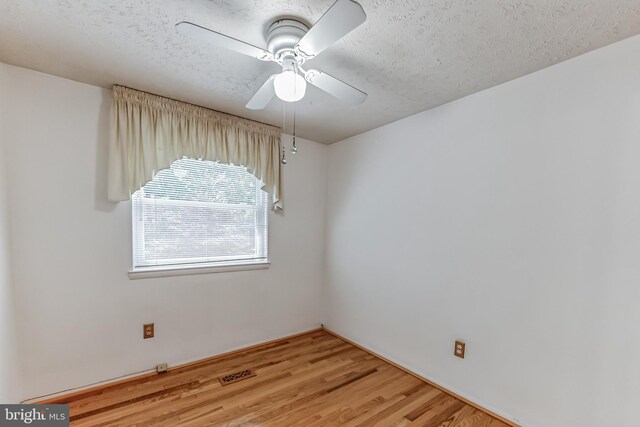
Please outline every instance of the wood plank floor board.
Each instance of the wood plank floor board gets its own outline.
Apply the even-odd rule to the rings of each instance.
[[[374,384],[359,400],[349,396],[354,403],[341,410],[342,414],[333,425],[356,426],[366,419],[375,414],[382,412],[400,401],[405,397],[404,393],[415,388],[415,381],[409,381],[409,378],[402,375],[398,376],[398,383],[388,382],[388,374],[382,374],[377,379],[379,384]],[[329,415],[324,418],[330,420],[336,418]],[[389,384],[385,387],[380,384]],[[395,374],[395,369],[392,373]]]
[[[414,388],[415,381],[410,381],[410,378],[403,375],[399,375],[392,379],[381,370],[381,375],[371,379],[375,381],[365,392],[346,396],[352,402],[348,407],[342,408],[339,412],[329,406],[322,414],[322,420],[316,424],[321,427],[324,420],[327,425],[357,426],[364,419],[371,417],[372,414],[376,414],[395,404],[403,399],[407,389]],[[332,404],[339,404],[340,400]],[[393,371],[393,376],[397,373]]]
[[[223,369],[215,369],[208,375],[199,375],[196,379],[200,378],[200,387],[193,391],[201,399],[211,395],[211,393],[221,393],[225,390],[220,388],[217,380],[217,376],[227,372],[228,366]],[[304,362],[305,358],[312,357],[316,357],[312,354],[306,354],[303,352],[299,352],[294,354],[296,355],[296,366],[287,360],[283,361],[289,365],[289,370],[299,374],[298,365],[300,365],[308,371],[314,371],[312,367],[307,366]],[[121,393],[122,387],[116,393],[115,397],[111,396],[109,403],[113,403],[113,399],[120,400],[122,399]],[[261,378],[268,378],[268,373],[266,369],[265,372],[261,372]],[[86,407],[78,409],[77,413],[81,414],[86,411]],[[155,378],[162,378],[166,384],[167,382],[164,374]],[[171,375],[175,383],[175,372],[166,375]],[[354,362],[350,361],[346,361],[341,364],[347,365]],[[327,371],[335,371],[336,365],[332,369],[326,368]],[[152,389],[147,388],[147,393],[152,394]],[[322,371],[316,371],[314,375],[322,374]],[[141,391],[137,390],[133,395],[139,395]],[[99,406],[102,400],[93,402]],[[282,369],[275,374],[282,375]],[[192,380],[195,378],[190,377],[186,377],[187,380]],[[72,405],[72,414],[74,414],[73,410],[76,405]],[[175,405],[174,409],[179,409],[178,405]],[[107,392],[106,395],[110,395],[114,393]],[[177,373],[182,376],[183,371]],[[144,410],[148,411],[152,408],[147,408]],[[185,405],[188,406],[189,402],[185,402]],[[364,357],[361,353],[358,357]],[[211,370],[211,366],[206,368]],[[106,402],[103,406],[107,407]],[[277,355],[271,355],[273,358]],[[150,415],[154,412],[148,412]],[[246,362],[251,363],[251,361]]]
[[[455,414],[446,424],[443,424],[443,427],[464,427],[465,425],[464,423],[468,423],[466,425],[470,425],[474,422],[473,418],[474,414],[477,410],[469,405],[465,405],[462,409]]]
[[[265,410],[278,409],[282,405],[286,405],[293,401],[293,397],[305,397],[309,394],[315,397],[327,394],[373,373],[374,360],[368,364],[360,363],[349,363],[340,368],[341,375],[321,384],[323,378],[329,370],[335,369],[335,365],[324,368],[324,372],[313,372],[314,376],[305,378],[303,382],[308,384],[301,385],[297,377],[292,377],[292,381],[285,385],[279,390],[273,390],[266,396],[261,396],[233,402],[234,408],[230,408],[227,412],[216,417],[207,419],[207,422],[222,425],[234,425],[238,422],[248,421],[242,415],[245,411],[249,400],[253,402],[252,414],[259,414]],[[314,383],[314,388],[308,385]],[[347,360],[340,363],[347,363]],[[281,410],[278,412],[288,412]]]
[[[423,382],[421,386],[407,390],[399,400],[399,401],[376,413],[356,424],[356,427],[366,427],[370,425],[383,425],[388,424],[392,421],[404,418],[404,414],[423,404],[424,401],[427,401],[440,394],[440,391]]]
[[[350,385],[344,382],[345,386],[338,388],[334,386],[326,390],[322,399],[317,399],[304,405],[298,405],[292,406],[290,411],[282,412],[280,416],[266,421],[265,425],[271,426],[286,425],[297,425],[312,426],[316,424],[321,425],[329,425],[329,416],[340,416],[347,411],[352,411],[352,408],[356,408],[358,404],[373,400],[368,389],[375,387],[380,388],[380,375],[386,375],[383,368],[379,368],[375,373],[360,378],[356,381],[350,381]],[[352,404],[340,411],[336,411],[336,407],[340,402],[346,400],[351,400]],[[390,384],[383,387],[388,387],[394,384],[395,378],[389,378]],[[309,414],[314,414],[310,418]]]
[[[149,376],[56,399],[56,403],[70,404],[71,425],[75,427],[148,426],[256,426],[265,427],[292,426],[315,427],[337,426],[356,427],[379,426],[474,427],[508,427],[504,423],[381,359],[327,332],[320,330],[250,349],[190,364],[170,370],[167,374]],[[258,375],[223,387],[217,377],[244,369],[253,369]]]
[[[228,410],[221,416],[225,419],[219,420],[210,420],[222,423],[232,423],[231,419],[239,413],[247,412],[243,406],[249,403],[264,396],[268,404],[273,405],[280,392],[285,398],[291,396],[292,391],[286,389],[293,386],[298,393],[303,392],[305,388],[309,388],[306,384],[315,384],[330,372],[337,372],[343,375],[355,372],[353,367],[358,365],[358,359],[365,359],[365,355],[361,354],[352,361],[348,360],[335,363],[331,366],[316,367],[306,366],[306,372],[298,370],[294,381],[289,378],[278,383],[266,380],[266,388],[269,388],[269,393],[265,393],[263,384],[254,383],[247,385],[248,380],[226,387],[225,389],[234,388],[233,392],[221,395],[219,390],[198,392],[198,398],[202,400],[199,406],[206,404],[223,405]],[[185,405],[180,402],[172,405],[171,412],[182,420],[199,410],[189,403]],[[149,426],[163,419],[151,418]],[[147,418],[154,413],[148,413],[143,415]],[[360,365],[358,369],[363,369],[367,365]],[[245,388],[237,388],[243,384]],[[304,384],[301,389],[300,383]],[[288,374],[291,378],[295,377]]]
[[[151,388],[161,389],[164,384],[174,382],[174,376],[186,373],[196,376],[210,377],[223,375],[225,373],[240,369],[247,364],[255,364],[257,360],[269,359],[268,363],[276,363],[280,360],[290,358],[298,358],[304,351],[316,355],[325,351],[332,352],[332,347],[345,344],[340,342],[331,341],[324,332],[294,342],[285,341],[277,344],[272,344],[265,348],[261,354],[247,353],[242,352],[210,362],[205,362],[171,371],[167,375],[147,377],[104,389],[98,392],[88,391],[85,395],[74,397],[73,405],[82,406],[87,401],[95,403],[97,401],[91,397],[99,393],[102,397],[100,402],[114,394],[116,400],[120,398],[120,393],[124,390],[131,394],[132,388],[139,389],[142,395]]]

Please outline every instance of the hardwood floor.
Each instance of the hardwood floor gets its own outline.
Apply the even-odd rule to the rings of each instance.
[[[377,426],[506,427],[504,423],[358,348],[324,331],[316,331],[308,334],[176,369],[164,374],[148,376],[97,390],[84,392],[62,399],[56,399],[56,403],[69,403],[71,419],[73,426],[293,426]],[[226,386],[220,384],[218,377],[244,369],[253,369],[257,375]]]

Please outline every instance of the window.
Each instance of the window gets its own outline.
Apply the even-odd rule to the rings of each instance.
[[[149,270],[179,270],[185,268],[258,265],[268,263],[267,224],[267,212],[268,200],[267,193],[261,190],[262,183],[243,167],[206,161],[184,158],[174,162],[170,168],[158,172],[154,178],[132,196],[133,245],[133,272]]]

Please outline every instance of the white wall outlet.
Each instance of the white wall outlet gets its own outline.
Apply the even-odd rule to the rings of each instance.
[[[157,373],[163,373],[167,372],[168,366],[168,364],[166,363],[161,363],[157,365],[156,368]]]

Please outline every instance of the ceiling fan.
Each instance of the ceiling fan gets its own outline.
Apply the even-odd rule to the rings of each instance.
[[[302,66],[308,60],[316,56],[367,20],[366,15],[360,4],[352,0],[337,0],[311,29],[296,19],[279,19],[269,27],[266,50],[184,20],[176,25],[176,30],[197,39],[265,61],[272,61],[278,63],[282,69],[281,73],[271,75],[246,105],[248,109],[256,110],[265,108],[275,95],[283,101],[294,102],[304,98],[307,82],[317,87],[350,105],[356,105],[365,101],[367,94],[356,88],[324,72],[316,69],[305,70]]]

